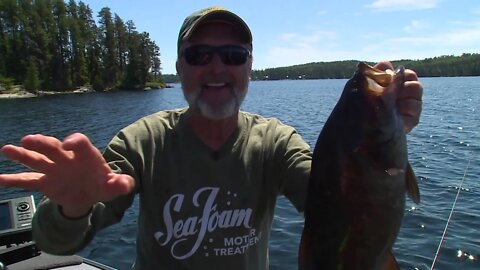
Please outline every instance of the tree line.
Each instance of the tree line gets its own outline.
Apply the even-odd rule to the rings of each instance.
[[[349,60],[347,61],[321,62],[310,63],[285,67],[262,69],[264,70],[254,70],[252,73],[252,80],[273,80],[296,79],[338,79],[351,77],[358,62],[357,60]],[[469,54],[465,53],[460,56],[444,56],[429,58],[421,60],[403,60],[391,61],[395,67],[402,65],[410,69],[415,70],[418,76],[423,77],[441,77],[464,76],[480,76],[480,54]],[[372,66],[376,63],[370,62],[366,62]]]
[[[305,64],[282,67],[252,70],[251,80],[284,80],[288,79],[292,80],[305,79],[341,79],[350,78],[354,72],[359,60],[347,60],[343,61],[321,62],[314,62]],[[423,77],[443,77],[466,76],[480,76],[480,54],[465,53],[459,56],[443,56],[428,58],[421,60],[396,60],[391,63],[396,67],[402,65],[408,68],[416,71],[418,76]],[[179,79],[177,75],[173,74],[162,74],[166,83],[178,83]],[[371,65],[376,64],[372,62],[365,62]]]
[[[138,32],[132,20],[125,21],[118,15],[114,13],[106,6],[97,13],[98,24],[95,20],[91,8],[81,1],[71,0],[67,3],[62,0],[0,0],[0,85],[7,86],[21,83],[27,91],[44,90],[63,91],[72,90],[86,85],[96,90],[127,89],[142,89],[150,85],[164,87],[161,75],[160,49],[150,37],[148,32]]]

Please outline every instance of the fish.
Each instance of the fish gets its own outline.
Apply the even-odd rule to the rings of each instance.
[[[353,76],[347,81],[340,97],[320,132],[313,153],[311,170],[304,212],[305,218],[299,249],[298,266],[300,270],[334,269],[339,270],[370,270],[399,269],[399,265],[393,254],[392,247],[399,232],[404,214],[407,194],[417,205],[420,201],[420,194],[416,178],[408,159],[407,141],[402,119],[396,105],[396,98],[405,81],[405,68],[401,67],[394,71],[382,71],[360,61]]]

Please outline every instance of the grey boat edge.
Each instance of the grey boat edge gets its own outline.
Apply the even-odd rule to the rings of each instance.
[[[115,270],[117,269],[108,266],[76,255],[66,256],[61,256],[51,255],[46,253],[40,252],[40,254],[34,257],[22,260],[16,263],[6,265],[4,269],[13,270],[23,270],[46,269],[71,270]]]
[[[98,262],[77,255],[61,256],[53,255],[45,253],[39,250],[32,239],[31,226],[31,222],[35,209],[35,204],[33,195],[0,200],[0,270],[24,270],[47,269],[70,270],[116,270],[116,269]]]

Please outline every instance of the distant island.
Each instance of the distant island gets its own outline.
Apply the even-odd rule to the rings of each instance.
[[[319,79],[343,79],[351,77],[359,60],[348,60],[344,61],[320,62],[315,62],[299,65],[264,69],[260,70],[253,70],[251,78],[254,80],[284,80]],[[480,76],[480,54],[472,53],[465,53],[459,56],[441,56],[419,60],[395,60],[391,63],[396,67],[402,65],[417,72],[418,76],[423,77],[445,77],[468,76]],[[164,74],[163,78],[166,83],[178,83],[179,79],[177,75],[171,74]],[[372,65],[376,63],[370,62],[366,62]]]

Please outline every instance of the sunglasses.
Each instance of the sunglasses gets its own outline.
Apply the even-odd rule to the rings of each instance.
[[[243,47],[236,45],[210,46],[211,45],[194,45],[184,49],[181,55],[185,60],[189,64],[195,66],[201,66],[209,64],[213,60],[214,54],[218,54],[223,64],[232,66],[236,66],[244,64],[247,60],[247,58],[252,54],[249,50]]]

